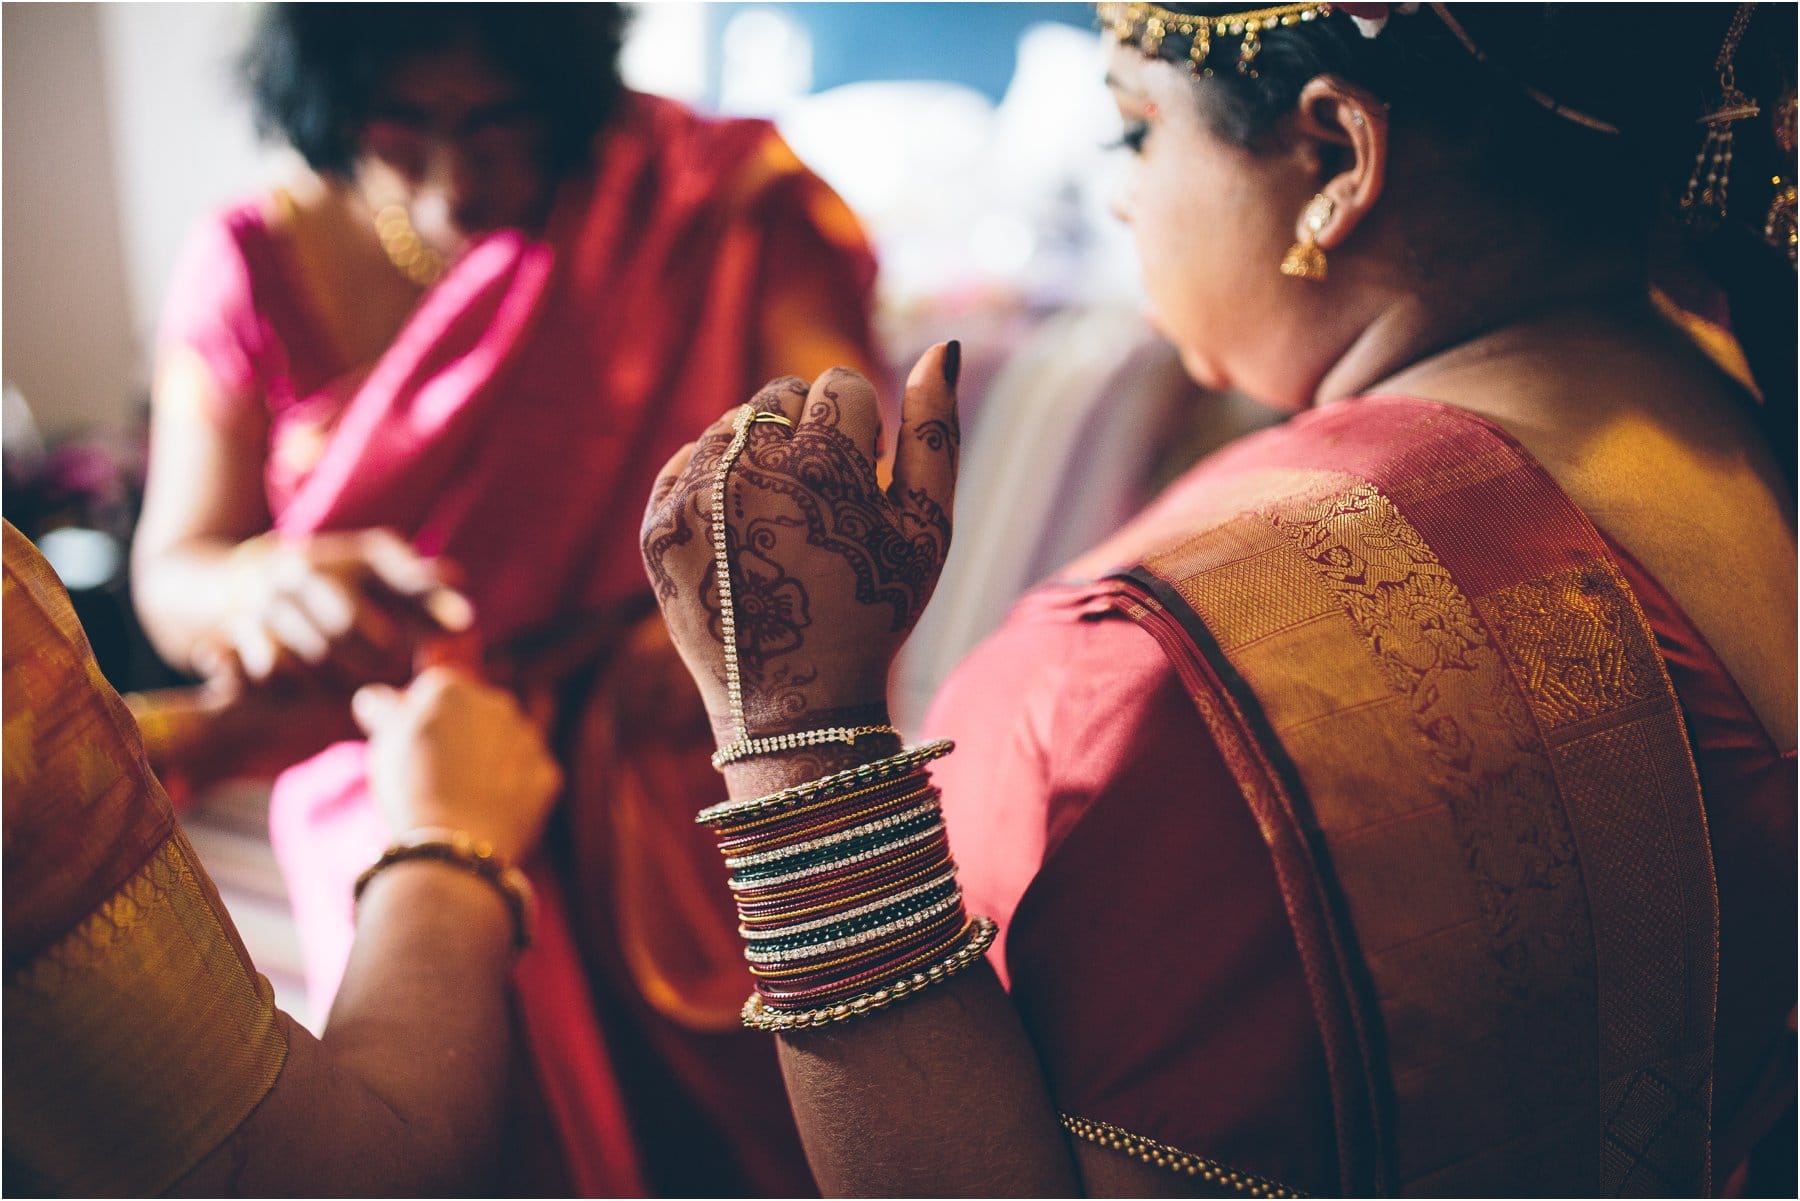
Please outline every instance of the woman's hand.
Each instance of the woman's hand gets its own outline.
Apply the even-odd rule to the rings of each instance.
[[[387,529],[319,534],[294,541],[266,535],[241,545],[233,553],[230,577],[232,593],[220,639],[213,641],[208,676],[240,673],[255,683],[276,679],[319,681],[347,687],[375,681],[396,683],[409,678],[422,639],[469,630],[475,616],[470,602],[450,585],[446,564],[420,556],[406,541]]]
[[[506,862],[516,863],[535,846],[561,784],[561,773],[546,746],[543,735],[510,694],[456,669],[438,666],[424,671],[405,691],[374,684],[357,692],[353,707],[358,723],[369,736],[370,789],[397,834],[422,827],[448,827],[489,843]]]
[[[757,421],[729,474],[724,506],[738,660],[748,737],[884,719],[888,668],[935,588],[948,549],[959,439],[953,387],[957,352],[943,344],[924,354],[907,381],[892,484],[881,489],[875,472],[881,425],[874,387],[854,372],[834,368],[811,384],[793,377],[773,381],[750,403],[755,412],[779,414],[794,425]],[[657,479],[641,532],[646,566],[674,640],[703,695],[722,743],[734,737],[727,697],[723,620],[714,564],[713,493],[718,467],[732,440],[741,407],[723,416],[667,463]]]

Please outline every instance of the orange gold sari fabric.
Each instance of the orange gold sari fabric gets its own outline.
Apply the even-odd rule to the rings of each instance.
[[[287,1051],[267,981],[255,972],[218,897],[145,761],[136,729],[121,700],[101,676],[63,588],[35,548],[10,523],[4,524],[4,1126],[7,1190],[78,1195],[151,1195],[167,1188],[241,1124],[273,1086]]]
[[[1219,455],[1209,469],[1211,514],[1121,579],[1117,604],[1154,636],[1175,664],[1266,839],[1306,974],[1331,1076],[1342,1187],[1349,1192],[1516,1195],[1688,1194],[1707,1188],[1718,942],[1717,898],[1704,811],[1680,710],[1649,625],[1598,533],[1537,465],[1496,428],[1441,405],[1377,398],[1325,409]]]

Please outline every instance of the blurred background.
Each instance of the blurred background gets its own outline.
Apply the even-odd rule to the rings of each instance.
[[[895,681],[895,714],[908,727],[948,668],[999,620],[1018,593],[1109,532],[1208,447],[1267,419],[1241,400],[1198,397],[1142,318],[1132,240],[1107,211],[1124,152],[1110,149],[1120,125],[1103,83],[1103,48],[1088,4],[664,3],[636,7],[621,60],[626,84],[709,110],[773,118],[801,158],[838,190],[863,221],[880,256],[879,330],[893,379],[936,340],[962,339],[965,452],[955,545],[945,579]],[[258,9],[252,4],[7,4],[0,11],[3,77],[4,514],[40,545],[71,591],[105,673],[122,692],[173,682],[132,619],[126,561],[143,481],[150,350],[164,293],[188,229],[202,217],[293,172],[292,152],[258,144],[233,68]],[[296,1007],[297,956],[266,845],[265,788],[218,789],[191,823],[258,960]]]

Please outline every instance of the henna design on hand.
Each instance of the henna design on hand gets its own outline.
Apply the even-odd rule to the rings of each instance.
[[[666,565],[670,552],[693,541],[694,533],[687,520],[688,505],[676,505],[669,510],[666,520],[646,525],[642,535],[643,556],[655,596],[661,602],[673,601],[679,590]],[[652,514],[674,489],[674,482],[670,481],[652,501],[651,510]]]
[[[770,555],[778,549],[779,527],[801,525],[795,519],[763,518],[751,522],[741,542],[733,528],[727,527],[727,548],[735,569],[733,575],[734,619],[740,668],[753,678],[760,678],[771,658],[797,650],[803,643],[801,631],[811,624],[808,593],[801,583],[789,575]],[[722,644],[724,640],[722,617],[717,601],[716,587],[710,588],[707,620],[710,632]]]
[[[708,695],[708,709],[720,742],[797,730],[886,724],[885,687],[888,665],[933,592],[951,538],[950,504],[960,432],[953,406],[941,391],[901,427],[894,486],[882,489],[874,464],[881,423],[871,387],[852,371],[832,371],[810,386],[797,378],[773,381],[749,405],[722,416],[660,478],[641,532],[645,564],[687,665]],[[788,752],[732,763],[726,770],[735,790],[744,774],[797,769]],[[864,758],[882,744],[812,747],[805,765]],[[719,556],[730,564],[732,676],[725,668],[726,629],[720,605]],[[742,709],[734,713],[729,678],[738,685]],[[780,421],[754,421],[754,413],[781,413]],[[735,443],[721,489],[719,467]],[[867,718],[836,717],[866,709]]]
[[[918,425],[914,431],[914,437],[934,452],[960,446],[960,429],[953,409],[950,421],[938,420],[929,420]]]
[[[949,543],[950,524],[941,507],[917,490],[906,494],[906,504],[894,505],[883,495],[876,480],[873,463],[841,428],[837,393],[826,387],[791,436],[770,435],[752,439],[734,472],[734,486],[754,488],[786,497],[796,507],[807,544],[840,557],[856,574],[856,600],[866,605],[887,605],[893,610],[890,631],[903,634],[917,619],[935,585]]]

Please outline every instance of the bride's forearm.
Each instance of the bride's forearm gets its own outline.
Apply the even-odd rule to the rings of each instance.
[[[805,1149],[820,1187],[827,1195],[1068,1197],[1079,1192],[1076,1172],[1035,1055],[1015,1011],[991,970],[982,965],[879,1013],[828,1028],[780,1035],[780,1061]]]

